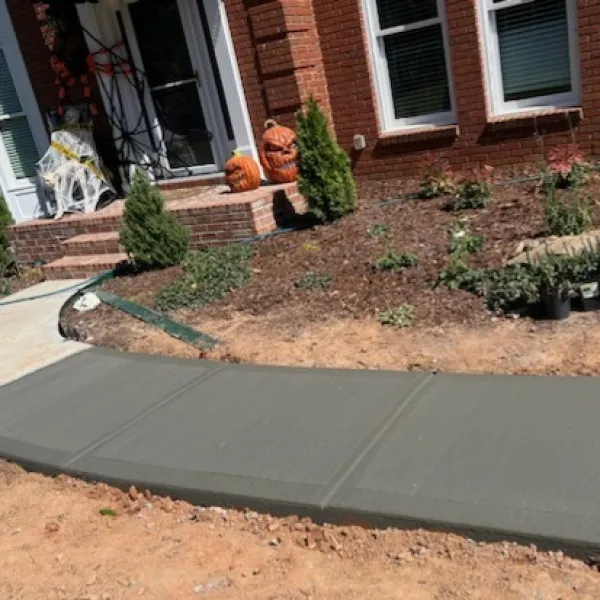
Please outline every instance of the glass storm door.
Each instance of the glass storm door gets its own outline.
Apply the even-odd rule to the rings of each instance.
[[[128,5],[133,30],[149,88],[155,114],[159,124],[169,170],[177,172],[208,172],[218,170],[222,158],[215,142],[215,134],[218,129],[215,125],[215,119],[205,99],[203,87],[215,85],[210,69],[201,69],[207,80],[202,80],[191,56],[177,0],[139,0]]]

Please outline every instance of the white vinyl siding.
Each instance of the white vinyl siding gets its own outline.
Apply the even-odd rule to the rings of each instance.
[[[442,0],[365,0],[366,17],[371,39],[370,43],[378,98],[384,131],[393,131],[413,127],[434,126],[454,123],[455,119],[444,7]]]
[[[487,62],[487,79],[492,112],[498,114],[547,108],[575,106],[580,103],[575,1],[569,0],[481,0]]]

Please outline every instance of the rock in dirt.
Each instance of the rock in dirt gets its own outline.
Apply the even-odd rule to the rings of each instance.
[[[128,494],[130,498],[132,501],[136,501],[138,499],[139,495],[139,494],[135,486],[132,485],[129,489]]]
[[[538,261],[543,256],[547,254],[568,255],[576,255],[588,248],[596,248],[600,243],[600,230],[593,230],[577,236],[566,236],[562,237],[552,236],[544,238],[534,239],[527,239],[519,242],[515,250],[515,256],[508,261],[508,264],[521,264]]]
[[[91,311],[95,309],[102,303],[99,297],[94,293],[88,292],[76,301],[73,306],[74,310],[81,313]]]
[[[210,592],[228,588],[233,586],[234,583],[232,579],[228,578],[220,578],[218,579],[213,579],[203,584],[198,584],[193,587],[193,591],[198,594]]]
[[[55,521],[51,521],[46,524],[45,529],[46,533],[51,534],[56,533],[60,530],[60,525],[56,522]]]

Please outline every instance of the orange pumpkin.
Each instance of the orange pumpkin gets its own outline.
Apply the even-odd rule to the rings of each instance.
[[[297,162],[298,156],[298,150],[296,144],[296,135],[295,131],[287,127],[278,125],[275,120],[268,120],[265,124],[265,131],[263,135],[262,146],[260,153],[260,159],[265,173],[270,181],[276,183],[290,183],[297,180],[299,171]]]
[[[261,180],[259,167],[253,158],[243,155],[237,150],[236,150],[226,164],[225,167],[226,180],[232,192],[236,193],[254,190],[259,188]]]

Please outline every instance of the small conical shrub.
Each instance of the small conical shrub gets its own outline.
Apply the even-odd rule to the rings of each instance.
[[[0,253],[4,250],[8,249],[10,244],[7,231],[7,227],[13,222],[12,216],[9,210],[5,200],[2,194],[0,192]]]
[[[297,113],[297,141],[300,155],[299,162],[300,169],[299,182],[299,191],[307,199],[314,215],[322,222],[329,222],[339,218],[355,210],[357,201],[355,184],[351,170],[349,157],[337,143],[329,129],[327,118],[315,100],[311,98],[307,102],[303,111]]]
[[[186,230],[179,224],[173,216],[164,210],[164,200],[158,188],[151,185],[147,176],[139,169],[134,176],[131,188],[125,200],[124,219],[124,226],[120,233],[120,241],[125,250],[138,268],[144,269],[163,268],[178,264],[185,256],[188,246],[188,238]]]

